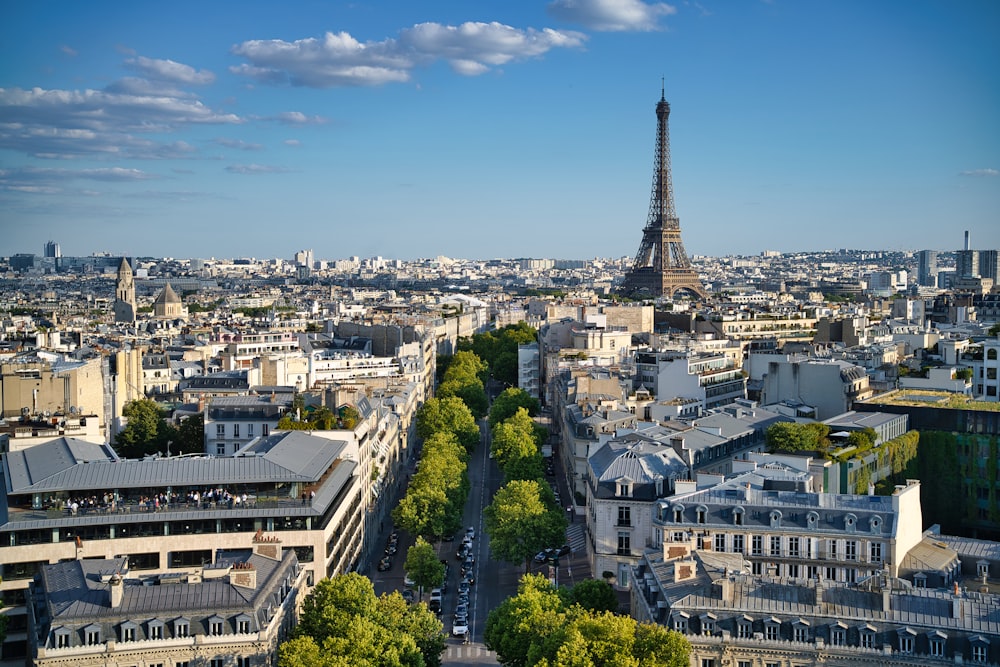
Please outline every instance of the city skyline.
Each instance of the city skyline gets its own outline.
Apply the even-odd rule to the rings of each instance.
[[[718,255],[839,248],[960,249],[967,228],[974,248],[1000,248],[1000,87],[993,63],[1000,59],[1000,7],[991,2],[943,3],[645,3],[632,0],[559,0],[533,5],[438,3],[314,4],[283,13],[268,3],[174,4],[166,15],[155,5],[116,6],[112,17],[75,3],[21,4],[5,8],[0,76],[0,225],[5,230],[2,254],[37,252],[51,239],[70,257],[100,252],[181,257],[286,257],[310,247],[318,258],[382,256],[403,259],[438,256],[587,258],[631,256],[642,238],[652,178],[656,105],[663,85],[671,106],[670,129],[675,201],[689,255]]]

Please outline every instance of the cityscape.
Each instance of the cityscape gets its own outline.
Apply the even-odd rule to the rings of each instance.
[[[498,665],[513,667],[765,667],[1000,664],[1000,208],[995,61],[1000,13],[993,4],[811,7],[764,2],[734,7],[621,0],[552,0],[537,8],[488,6],[471,18],[458,3],[305,6],[285,13],[263,4],[124,8],[104,18],[68,3],[57,19],[28,5],[11,8],[6,41],[20,66],[0,74],[0,197],[5,234],[0,274],[0,667],[250,667]],[[951,94],[946,124],[910,111],[927,94]],[[747,124],[714,115],[742,92]],[[834,104],[846,92],[864,110]]]

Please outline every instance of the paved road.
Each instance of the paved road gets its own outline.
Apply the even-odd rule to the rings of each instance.
[[[440,557],[450,564],[447,590],[443,597],[441,620],[449,637],[447,649],[442,657],[443,665],[498,665],[495,655],[486,649],[482,638],[488,612],[514,593],[523,572],[523,565],[517,566],[493,560],[489,550],[489,539],[484,530],[483,508],[491,502],[493,495],[501,485],[502,475],[493,460],[488,456],[491,436],[486,420],[480,420],[481,444],[470,457],[468,468],[471,490],[463,517],[465,527],[473,527],[477,535],[473,543],[475,583],[470,592],[469,643],[465,643],[463,638],[452,636],[452,624],[460,573],[460,562],[455,558],[463,534],[456,535],[456,541],[435,544]],[[559,585],[570,585],[590,576],[586,555],[582,520],[577,520],[567,532],[567,542],[574,550],[570,557],[561,559],[558,569],[545,564],[531,563],[531,570],[555,578]],[[398,551],[393,560],[391,569],[385,572],[371,571],[377,594],[403,589],[405,553],[415,540],[403,531],[399,531]],[[385,543],[393,529],[387,522],[381,540]],[[564,484],[560,484],[560,491],[564,500],[569,496]],[[562,478],[558,473],[551,481]]]

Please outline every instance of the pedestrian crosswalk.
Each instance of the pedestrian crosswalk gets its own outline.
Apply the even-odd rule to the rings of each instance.
[[[495,658],[495,653],[480,645],[460,645],[458,646],[449,646],[442,657],[445,660],[453,660],[465,658]]]
[[[571,548],[574,556],[586,553],[586,542],[585,525],[582,523],[571,523],[567,528],[566,536],[567,538],[567,543]]]

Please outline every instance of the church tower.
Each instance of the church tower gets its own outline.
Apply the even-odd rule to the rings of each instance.
[[[136,322],[136,314],[137,310],[135,296],[135,287],[133,271],[126,258],[123,258],[117,274],[116,285],[116,294],[114,306],[114,312],[115,322],[132,323]]]

